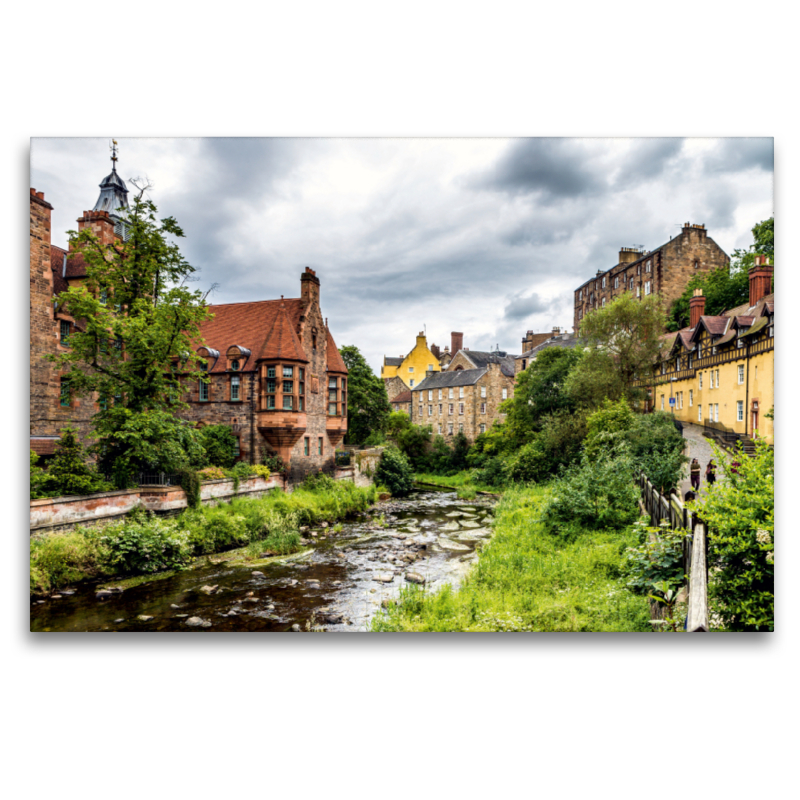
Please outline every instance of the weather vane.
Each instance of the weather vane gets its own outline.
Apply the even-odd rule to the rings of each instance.
[[[116,140],[112,139],[112,143],[111,147],[112,153],[111,159],[112,161],[114,171],[116,167],[116,163],[118,159],[117,154],[117,148],[118,144]]]

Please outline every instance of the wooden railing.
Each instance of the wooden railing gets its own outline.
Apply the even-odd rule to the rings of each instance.
[[[704,632],[709,631],[707,589],[707,547],[708,529],[704,522],[686,508],[678,496],[673,494],[666,496],[653,486],[643,471],[639,479],[642,496],[642,504],[650,519],[651,525],[656,527],[665,519],[673,530],[681,529],[693,532],[683,539],[683,560],[684,574],[687,578],[689,603],[686,630],[690,632]]]

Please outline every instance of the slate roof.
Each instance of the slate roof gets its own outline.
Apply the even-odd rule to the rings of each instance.
[[[455,387],[459,386],[474,385],[481,377],[487,373],[487,369],[478,369],[437,372],[423,380],[421,383],[413,388],[413,392],[433,389]]]
[[[384,366],[393,366],[398,367],[402,365],[404,358],[386,357],[385,355],[384,360]]]
[[[460,352],[470,360],[474,364],[476,369],[486,369],[489,363],[499,363],[502,373],[509,377],[514,377],[514,360],[516,356],[510,355],[505,351],[501,351],[489,352],[483,351],[461,350]]]
[[[573,348],[581,342],[576,336],[562,334],[546,340],[535,347],[519,356],[513,357],[517,360],[524,358],[529,359],[534,358],[544,350],[550,347],[556,347]]]

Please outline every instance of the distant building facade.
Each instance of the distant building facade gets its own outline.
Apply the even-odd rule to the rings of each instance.
[[[709,237],[704,225],[686,223],[679,235],[652,251],[639,248],[625,247],[620,250],[618,264],[605,271],[598,271],[595,276],[574,291],[574,330],[578,331],[581,320],[591,311],[602,307],[626,291],[639,298],[654,294],[660,296],[667,308],[682,294],[689,280],[696,274],[704,274],[717,269],[729,267],[730,259],[713,239]]]
[[[406,356],[392,357],[385,356],[381,371],[381,377],[384,381],[396,377],[400,378],[408,389],[417,385],[424,379],[427,372],[435,372],[441,369],[438,358],[428,346],[425,332],[420,332],[416,338],[416,342],[412,350]]]
[[[540,353],[549,348],[554,347],[566,348],[571,349],[581,344],[574,332],[571,333],[554,328],[554,333],[548,338],[538,343],[531,349],[524,352],[519,356],[514,357],[514,364],[515,374],[517,374],[530,366],[536,359]]]

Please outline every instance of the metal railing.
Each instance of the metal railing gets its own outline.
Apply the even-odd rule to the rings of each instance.
[[[141,472],[138,477],[137,481],[138,485],[155,486],[176,486],[180,485],[180,480],[179,475],[175,474],[152,471],[150,472]]]

